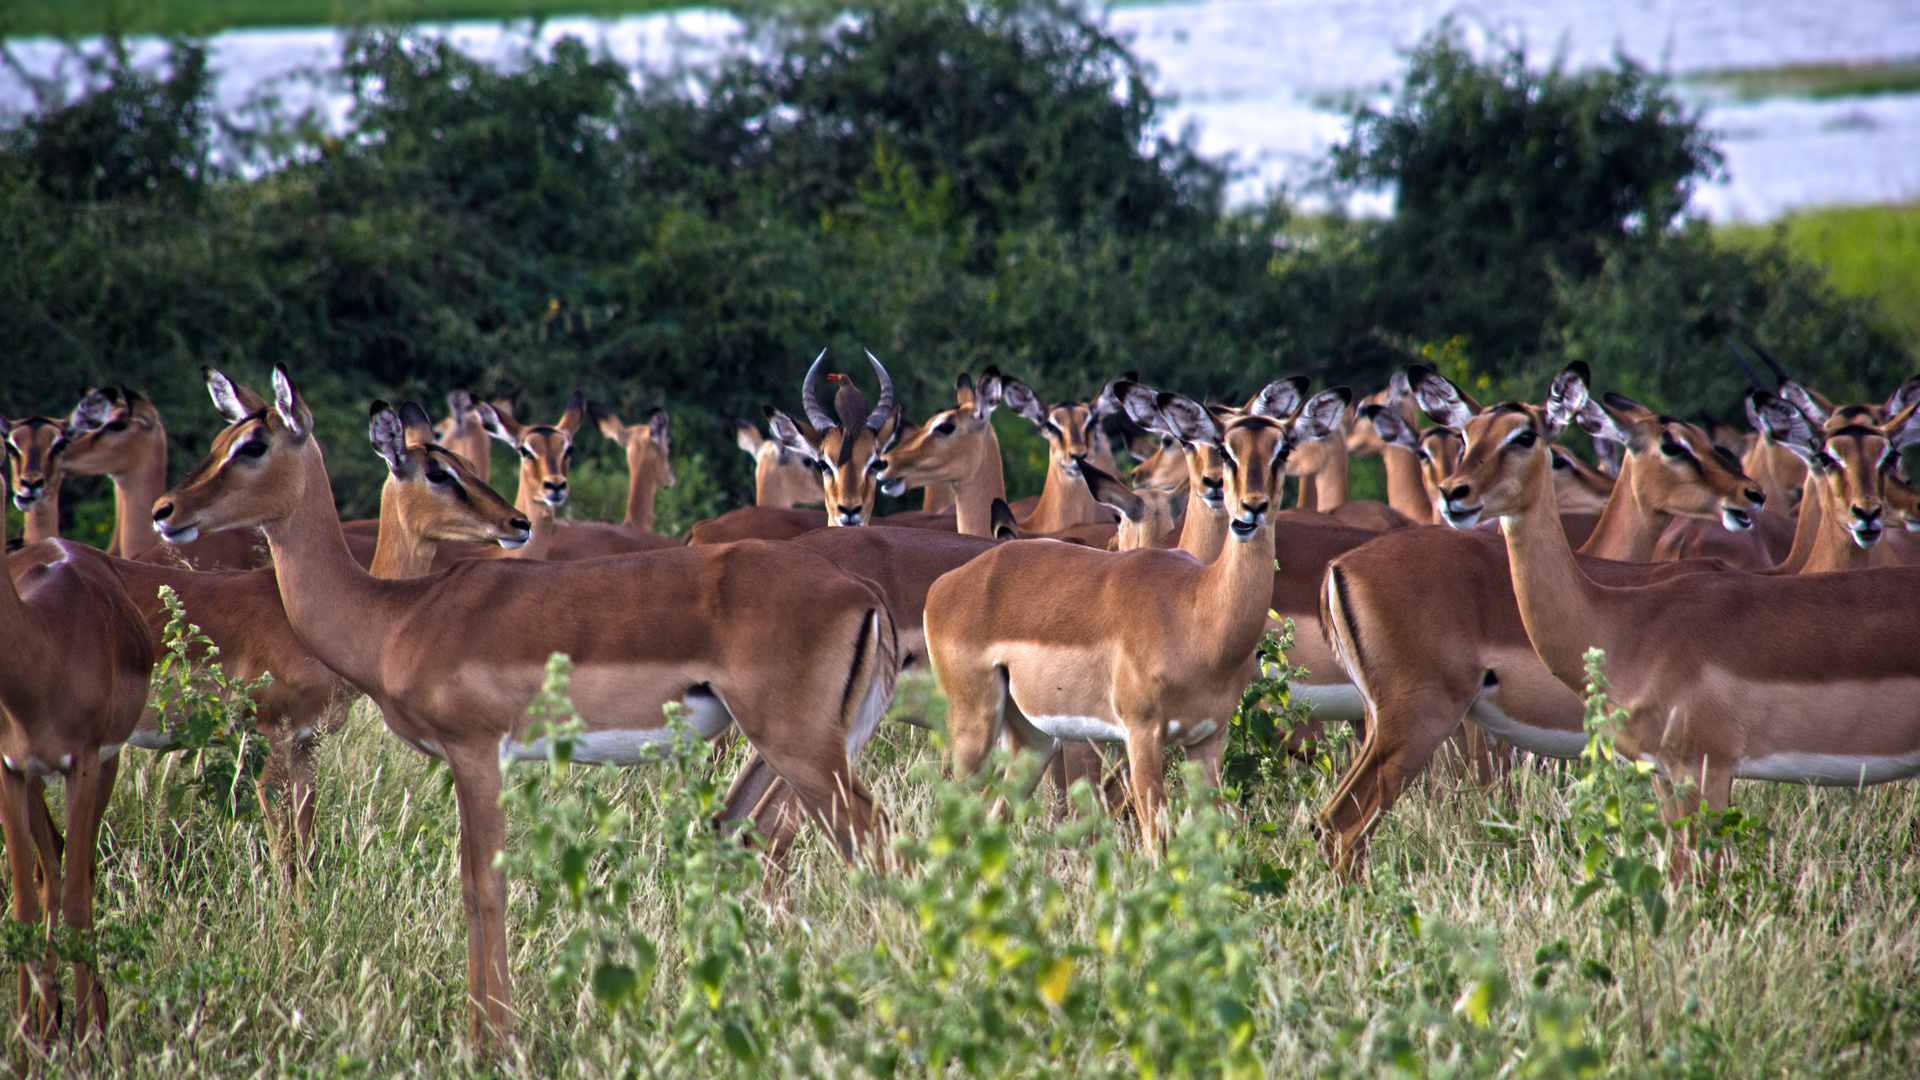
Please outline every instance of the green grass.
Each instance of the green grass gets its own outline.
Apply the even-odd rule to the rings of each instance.
[[[1778,233],[1794,253],[1826,268],[1831,283],[1844,294],[1875,299],[1891,327],[1910,347],[1920,350],[1920,205],[1882,205],[1826,209],[1796,213],[1770,225],[1725,225],[1719,235],[1734,244],[1763,244]]]
[[[1731,69],[1687,76],[1686,82],[1723,91],[1742,101],[1781,96],[1825,98],[1920,92],[1920,56],[1901,60],[1855,64],[1825,64],[1791,65],[1771,68]]]
[[[390,737],[364,701],[322,751],[317,871],[297,899],[277,887],[258,824],[222,822],[198,802],[169,813],[165,794],[187,763],[130,750],[103,832],[98,910],[104,922],[152,928],[152,949],[136,983],[114,985],[107,1044],[84,1066],[66,1047],[34,1074],[179,1078],[247,1076],[621,1076],[633,1065],[607,1014],[584,994],[548,995],[543,980],[568,924],[534,927],[529,892],[517,883],[508,915],[520,1033],[500,1057],[478,1061],[464,1041],[464,924],[456,885],[456,818],[445,770]],[[1492,940],[1517,989],[1526,981],[1536,949],[1564,936],[1576,956],[1606,956],[1623,975],[1626,965],[1594,905],[1569,909],[1577,869],[1549,827],[1565,817],[1563,769],[1524,770],[1495,791],[1462,790],[1438,780],[1415,786],[1380,829],[1369,883],[1345,887],[1324,868],[1308,829],[1325,784],[1310,778],[1262,790],[1236,814],[1235,835],[1251,859],[1294,872],[1282,896],[1245,900],[1260,993],[1250,1005],[1267,1076],[1390,1075],[1363,1053],[1375,1035],[1342,1035],[1422,994],[1433,945],[1408,926],[1444,923]],[[1911,1069],[1917,1039],[1912,958],[1920,947],[1920,787],[1903,783],[1854,792],[1743,783],[1734,799],[1774,829],[1763,851],[1730,867],[1719,899],[1684,901],[1665,937],[1640,946],[1654,1046],[1673,1041],[1686,1022],[1710,1025],[1725,1045],[1720,1076],[1882,1077]],[[756,925],[814,970],[876,945],[907,953],[923,948],[916,918],[858,889],[813,831],[802,841],[785,894],[748,898]],[[866,754],[862,769],[904,835],[934,832],[940,756],[924,733],[889,724]],[[1616,1075],[1641,1075],[1639,1029],[1625,978],[1609,987],[1555,981],[1556,990],[1588,996],[1584,1030],[1606,1048]],[[664,945],[649,1014],[675,1008],[677,912],[664,894],[644,891],[631,902],[631,926]],[[664,774],[646,768],[589,774],[591,781],[636,816],[644,838]],[[1067,913],[1092,911],[1087,859],[1071,850],[1045,855]],[[899,987],[865,986],[849,1026],[887,1040],[884,1000]],[[1129,1071],[1125,1051],[1074,1045],[1068,1032],[1068,1067]],[[35,1071],[18,1051],[0,1054],[0,1076]],[[803,1047],[810,1037],[799,1023],[780,1036]],[[530,823],[509,818],[516,846]],[[1094,940],[1083,914],[1071,932]],[[1120,868],[1129,881],[1145,873],[1143,864]],[[831,1076],[846,1063],[817,1062]]]
[[[0,7],[0,34],[96,34],[115,22],[127,32],[207,34],[234,27],[327,25],[359,19],[441,21],[460,19],[495,19],[576,15],[623,15],[686,6],[685,0],[350,0],[104,0],[18,0]]]

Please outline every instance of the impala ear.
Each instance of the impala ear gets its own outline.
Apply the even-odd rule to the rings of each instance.
[[[1029,386],[1017,379],[1004,376],[1000,381],[1002,401],[1017,413],[1043,429],[1051,428],[1046,412],[1037,396]]]
[[[1890,418],[1897,415],[1916,402],[1920,402],[1920,374],[1908,379],[1899,386],[1887,400],[1882,414]]]
[[[1762,391],[1755,391],[1748,398],[1748,412],[1758,430],[1771,441],[1788,449],[1813,467],[1822,455],[1825,438],[1804,410],[1779,396]]]
[[[1163,392],[1154,399],[1155,408],[1171,432],[1185,444],[1201,444],[1217,448],[1221,445],[1224,435],[1221,425],[1212,413],[1198,402],[1174,392]]]
[[[1598,463],[1599,470],[1610,477],[1618,479],[1622,463],[1624,447],[1622,442],[1599,435],[1593,435],[1592,444]]]
[[[1337,387],[1317,393],[1302,406],[1291,427],[1288,445],[1296,446],[1308,442],[1324,439],[1340,432],[1344,414],[1352,399],[1352,390],[1347,387]]]
[[[797,454],[809,462],[819,461],[819,453],[794,421],[784,413],[771,406],[765,406],[771,434],[782,448]]]
[[[502,410],[502,403],[482,403],[475,406],[475,412],[479,419],[483,429],[489,436],[510,446],[517,446],[522,426],[512,417],[511,412]]]
[[[1901,411],[1890,418],[1882,427],[1894,454],[1899,455],[1913,445],[1920,444],[1920,399],[1908,403]]]
[[[582,391],[576,390],[570,395],[561,419],[555,426],[571,439],[576,435],[582,423],[585,409],[585,397]]]
[[[628,429],[611,409],[598,402],[589,402],[587,408],[588,415],[604,437],[624,447],[626,443]]]
[[[900,435],[903,427],[902,419],[903,413],[901,404],[895,403],[875,431],[875,457],[887,452]]]
[[[1142,499],[1134,494],[1122,481],[1090,464],[1084,457],[1075,457],[1083,478],[1094,499],[1115,509],[1131,522],[1139,523],[1144,507]]]
[[[670,447],[670,422],[669,415],[664,409],[656,408],[649,416],[648,425],[649,433],[652,440],[664,449]]]
[[[312,415],[299,391],[283,364],[276,363],[273,374],[273,384],[275,396],[273,408],[288,432],[297,438],[305,439],[312,431]]]
[[[1575,361],[1554,377],[1550,387],[1544,413],[1546,428],[1544,438],[1549,441],[1555,439],[1584,408],[1590,399],[1588,388],[1591,373],[1583,361]]]
[[[1149,432],[1166,437],[1176,437],[1171,426],[1159,411],[1156,403],[1158,395],[1152,390],[1133,381],[1124,379],[1114,384],[1114,394],[1124,413],[1133,423]]]
[[[990,365],[983,370],[974,390],[976,413],[983,418],[988,417],[1003,401],[1004,384],[1002,376],[996,366]]]
[[[1465,423],[1481,409],[1449,380],[1430,369],[1423,366],[1408,367],[1406,372],[1416,403],[1434,422],[1455,432],[1463,432]]]
[[[70,415],[66,423],[67,430],[74,435],[88,434],[102,429],[111,419],[118,405],[115,394],[109,389],[94,388],[87,391]]]
[[[1249,400],[1246,411],[1250,414],[1263,416],[1275,419],[1286,419],[1299,410],[1304,399],[1309,382],[1306,376],[1296,376],[1273,381],[1259,391]]]
[[[425,409],[415,402],[408,401],[402,403],[398,411],[398,417],[404,429],[405,445],[410,448],[436,443],[435,428]]]
[[[259,405],[249,408],[242,396],[243,390],[222,373],[208,366],[203,366],[201,370],[213,402],[220,415],[230,423],[237,423],[258,410]]]
[[[1015,518],[1009,506],[1004,499],[996,497],[992,501],[990,508],[990,530],[993,537],[998,540],[1008,540],[1017,539]]]
[[[407,450],[408,444],[406,426],[401,418],[385,400],[375,400],[369,410],[369,438],[376,452],[386,463],[392,476],[403,479],[408,473],[410,466]]]
[[[1631,444],[1631,428],[1646,410],[1627,399],[1616,394],[1608,393],[1604,402],[1590,398],[1574,417],[1574,421],[1593,438],[1619,444]],[[1621,408],[1615,402],[1623,403],[1630,408]]]
[[[733,419],[732,424],[736,445],[746,454],[757,458],[760,446],[765,442],[765,438],[755,424],[742,419]]]
[[[1389,405],[1372,404],[1362,407],[1361,414],[1368,419],[1383,442],[1412,451],[1417,447],[1417,432],[1397,410]]]
[[[1782,378],[1776,394],[1804,413],[1816,424],[1823,424],[1830,418],[1831,410],[1799,384],[1789,379]]]

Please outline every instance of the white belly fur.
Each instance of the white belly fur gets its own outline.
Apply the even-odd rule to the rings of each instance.
[[[1858,755],[1782,752],[1739,762],[1732,773],[1736,778],[1845,787],[1892,782],[1920,774],[1920,750],[1904,755]]]
[[[1467,719],[1478,724],[1490,734],[1518,749],[1541,756],[1563,759],[1578,758],[1587,745],[1586,733],[1535,727],[1515,719],[1500,711],[1480,694],[1468,708]]]
[[[1291,699],[1306,706],[1310,717],[1317,721],[1356,723],[1365,720],[1365,702],[1358,687],[1350,683],[1330,684],[1307,684],[1295,683],[1288,686]]]
[[[1041,715],[1029,717],[1030,722],[1037,728],[1055,739],[1081,741],[1125,742],[1127,737],[1123,728],[1096,717],[1080,716]]]
[[[574,737],[573,761],[584,764],[632,765],[658,759],[660,749],[673,741],[673,730],[662,726],[657,728],[605,729],[583,733]],[[718,698],[709,693],[689,694],[685,701],[685,717],[694,737],[707,742],[724,731],[733,723],[732,715]],[[548,739],[543,736],[524,743],[509,736],[501,742],[501,757],[516,760],[544,760],[548,754]]]

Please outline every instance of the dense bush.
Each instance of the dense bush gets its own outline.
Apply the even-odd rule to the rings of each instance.
[[[1334,169],[1347,183],[1397,183],[1400,212],[1386,223],[1302,219],[1282,201],[1248,211],[1222,209],[1222,168],[1155,134],[1156,107],[1125,49],[1075,8],[1050,0],[898,0],[832,20],[765,19],[760,51],[692,80],[645,80],[569,41],[503,72],[403,28],[354,35],[344,60],[357,103],[350,138],[301,137],[237,142],[230,118],[210,116],[201,54],[182,44],[164,75],[142,75],[109,48],[91,94],[26,118],[0,145],[0,332],[16,357],[0,395],[6,413],[64,412],[81,384],[116,379],[150,394],[167,415],[181,471],[217,428],[195,372],[205,362],[257,380],[271,361],[288,362],[310,390],[346,514],[369,515],[382,473],[360,444],[368,398],[438,400],[447,388],[525,389],[525,413],[549,413],[576,386],[623,411],[670,406],[682,452],[701,453],[728,498],[747,498],[748,461],[732,448],[725,420],[796,400],[800,373],[823,344],[852,372],[864,347],[890,364],[912,417],[947,400],[954,375],[995,362],[1057,398],[1087,394],[1127,367],[1174,389],[1232,395],[1288,370],[1371,388],[1424,343],[1453,340],[1476,372],[1520,382],[1577,354],[1665,408],[1736,405],[1722,338],[1750,337],[1843,394],[1882,392],[1913,364],[1897,343],[1782,250],[1733,254],[1672,223],[1689,187],[1716,159],[1701,133],[1653,78],[1627,64],[1598,73],[1531,72],[1517,53],[1479,63],[1443,31],[1415,56],[1406,90],[1390,113],[1363,112]],[[212,167],[215,136],[264,165],[245,175]],[[1036,477],[1022,449],[1008,446],[1014,495]],[[619,459],[591,435],[581,449],[614,470]]]

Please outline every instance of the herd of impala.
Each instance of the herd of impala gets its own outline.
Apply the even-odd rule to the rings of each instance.
[[[457,799],[473,1025],[479,1038],[512,1022],[505,913],[502,761],[547,754],[526,713],[553,652],[571,656],[581,762],[634,765],[670,738],[662,706],[675,701],[702,739],[738,730],[752,748],[724,800],[718,824],[751,823],[775,864],[811,818],[847,860],[883,855],[888,823],[854,767],[907,669],[929,667],[946,697],[956,768],[977,771],[996,743],[1036,751],[1057,783],[1083,776],[1133,812],[1150,847],[1167,825],[1162,750],[1179,745],[1216,781],[1228,722],[1273,619],[1292,620],[1311,724],[1352,723],[1363,741],[1318,823],[1328,856],[1343,875],[1361,874],[1370,831],[1450,738],[1486,771],[1511,747],[1562,759],[1582,750],[1583,653],[1603,647],[1613,695],[1631,719],[1619,745],[1657,766],[1676,816],[1690,797],[1724,808],[1734,777],[1844,786],[1888,782],[1920,773],[1920,603],[1920,504],[1900,468],[1901,450],[1920,440],[1920,376],[1882,403],[1838,407],[1787,379],[1748,398],[1751,435],[1659,415],[1615,393],[1592,397],[1583,365],[1558,375],[1545,402],[1483,406],[1436,372],[1415,366],[1364,402],[1295,377],[1266,384],[1242,406],[1200,402],[1119,377],[1091,401],[1048,402],[995,368],[957,381],[955,407],[910,425],[877,358],[877,405],[843,375],[822,407],[823,351],[802,383],[800,417],[768,407],[767,428],[737,423],[738,445],[755,459],[756,502],[669,538],[652,532],[655,492],[674,483],[666,414],[630,426],[576,392],[555,424],[521,422],[510,405],[454,393],[438,427],[417,404],[372,403],[368,436],[388,470],[377,521],[340,522],[309,406],[283,367],[265,397],[208,368],[205,383],[227,426],[185,480],[168,489],[167,434],[151,401],[122,387],[89,390],[67,418],[4,421],[11,493],[27,524],[0,597],[0,801],[18,921],[91,927],[96,834],[125,745],[164,750],[169,736],[146,702],[171,586],[236,677],[272,676],[254,703],[272,757],[259,783],[290,876],[312,851],[315,740],[342,724],[351,695],[370,697],[395,737],[448,765]],[[561,521],[574,441],[587,418],[626,452],[632,482],[621,523]],[[105,553],[57,537],[62,475],[107,475],[115,488],[116,529]],[[1044,491],[1009,507],[991,414],[1002,405],[1034,424],[1050,447]],[[19,968],[18,1030],[44,1043],[61,1023],[52,954]],[[1348,499],[1349,457],[1382,455],[1387,503]],[[516,503],[489,488],[490,439],[508,443],[520,461]],[[104,1026],[105,996],[85,964],[74,965],[80,1031]],[[1604,471],[1552,445],[1571,424],[1591,435]],[[925,509],[875,518],[876,496],[918,487]],[[55,774],[66,783],[64,832],[51,818],[43,786]],[[1132,482],[1119,480],[1112,431],[1131,432]],[[1298,477],[1295,509],[1280,509],[1285,476]]]

